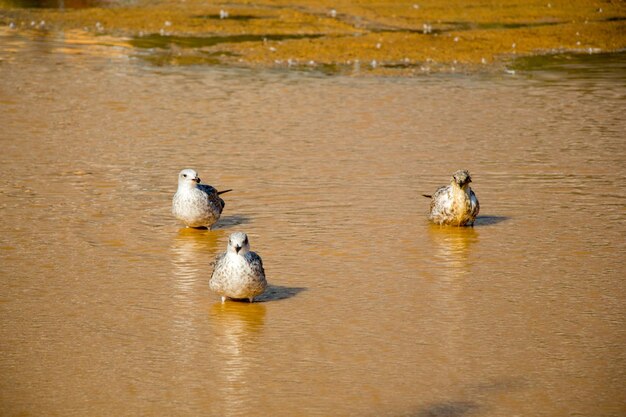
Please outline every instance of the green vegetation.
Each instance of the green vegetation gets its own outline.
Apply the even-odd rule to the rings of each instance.
[[[141,0],[137,2],[80,0],[0,0],[0,24],[30,29],[30,22],[45,22],[44,30],[77,30],[128,38],[127,45],[139,48],[155,48],[153,61],[181,65],[198,63],[272,67],[291,66],[312,67],[333,72],[349,71],[358,65],[362,72],[406,74],[435,71],[451,71],[500,70],[516,57],[542,55],[557,52],[588,53],[619,51],[626,48],[626,3],[622,1],[596,1],[574,0],[562,1],[474,0],[353,1],[341,0],[232,0],[207,5],[205,1]]]

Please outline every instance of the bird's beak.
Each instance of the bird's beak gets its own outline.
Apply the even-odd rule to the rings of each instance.
[[[236,253],[238,254],[241,249],[241,246],[235,246]]]
[[[196,182],[196,183],[200,183],[201,181],[201,179],[197,177],[192,180]]]

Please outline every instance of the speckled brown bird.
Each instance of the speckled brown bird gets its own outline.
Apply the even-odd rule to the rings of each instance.
[[[468,170],[460,170],[455,172],[449,185],[438,188],[432,196],[428,195],[423,196],[431,198],[429,220],[436,224],[442,225],[465,226],[473,226],[475,220],[480,208],[478,200],[475,194],[468,184],[472,181]]]

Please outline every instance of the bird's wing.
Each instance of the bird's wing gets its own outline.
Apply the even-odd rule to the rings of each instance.
[[[217,195],[217,190],[213,187],[209,185],[205,184],[199,184],[198,183],[197,188],[205,192],[210,195]]]
[[[196,187],[207,194],[211,202],[219,207],[219,212],[221,213],[225,205],[224,200],[219,197],[219,193],[220,194],[224,192],[219,192],[213,187],[209,185],[205,184],[198,184]],[[231,190],[227,190],[226,192]]]
[[[473,190],[470,189],[470,200],[473,206],[472,210],[472,214],[475,218],[476,215],[478,215],[480,208],[479,202]]]
[[[226,255],[225,251],[224,253],[217,255],[215,259],[211,263],[212,266],[213,264],[213,271],[211,275],[211,279],[212,279],[218,269],[220,268],[222,261]]]
[[[431,212],[438,204],[438,200],[447,193],[450,186],[441,186],[433,193],[431,201]]]
[[[434,198],[438,197],[441,194],[447,191],[448,186],[442,186],[438,188],[432,196]]]
[[[250,263],[251,268],[258,274],[259,274],[265,278],[265,274],[263,265],[262,260],[259,255],[254,252],[248,252]]]

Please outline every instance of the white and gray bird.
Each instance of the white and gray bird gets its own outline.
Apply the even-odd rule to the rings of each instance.
[[[450,185],[439,187],[432,196],[428,195],[423,195],[431,199],[429,220],[436,224],[442,225],[465,226],[473,226],[475,219],[479,212],[479,203],[477,197],[470,187],[471,177],[467,170],[461,170],[454,172]]]
[[[222,194],[233,190],[217,191],[214,187],[204,184],[200,184],[200,179],[196,171],[192,169],[183,169],[178,176],[178,188],[173,198],[172,213],[176,218],[184,223],[187,227],[198,228],[204,227],[209,228],[219,219],[225,205],[224,200],[218,196]]]
[[[250,247],[248,236],[242,232],[237,232],[230,235],[228,244],[227,251],[217,256],[215,261],[213,273],[209,281],[210,289],[223,297],[221,302],[225,302],[226,298],[235,299],[248,299],[251,303],[255,297],[262,294],[267,287],[267,283],[261,258],[254,252],[250,251]]]

